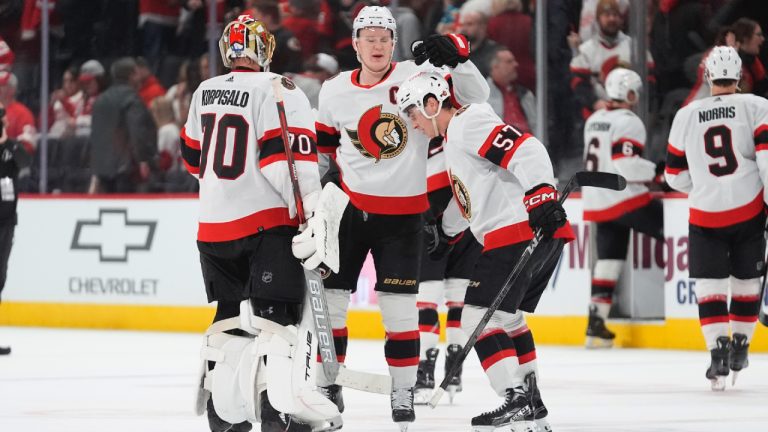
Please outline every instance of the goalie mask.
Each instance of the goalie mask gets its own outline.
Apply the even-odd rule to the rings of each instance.
[[[712,82],[718,80],[734,80],[739,81],[741,78],[742,62],[737,52],[733,47],[727,46],[717,46],[712,49],[705,62],[706,76],[709,85],[712,86]]]
[[[424,104],[428,96],[430,95],[436,98],[440,108],[444,100],[450,97],[450,89],[448,84],[444,78],[438,73],[434,72],[421,72],[408,78],[400,87],[397,93],[398,109],[406,116],[408,115],[407,110],[414,105],[426,118],[431,119],[436,117],[441,109],[431,116],[427,114],[424,108]]]
[[[228,24],[225,28],[219,42],[219,46],[222,59],[224,66],[228,68],[232,68],[232,59],[248,57],[257,63],[261,68],[267,68],[272,58],[276,43],[274,37],[267,29],[264,23],[258,21],[247,15],[241,15],[238,19]]]

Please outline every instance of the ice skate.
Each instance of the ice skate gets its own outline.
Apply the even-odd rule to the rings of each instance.
[[[711,382],[713,392],[714,391],[723,391],[725,388],[726,378],[729,373],[729,358],[730,340],[728,336],[719,336],[716,341],[716,348],[711,350],[711,363],[706,372],[706,376]]]
[[[536,377],[534,371],[525,376],[525,385],[532,403],[532,406],[534,410],[534,415],[535,423],[538,428],[539,432],[552,432],[552,428],[547,419],[548,411],[543,403],[537,383]]]
[[[414,388],[397,388],[392,390],[391,397],[392,419],[399,427],[401,432],[406,432],[410,423],[415,422],[414,399]]]
[[[534,417],[534,411],[529,398],[525,391],[522,387],[511,388],[506,390],[506,396],[503,404],[493,411],[487,412],[473,418],[471,422],[473,432],[492,432],[498,428],[504,427],[507,430],[514,432],[538,432]]]
[[[614,345],[615,334],[608,329],[605,324],[605,320],[596,314],[596,307],[590,306],[587,331],[586,332],[586,348],[610,348]]]
[[[739,333],[733,333],[732,340],[730,346],[729,368],[733,372],[732,377],[732,385],[735,385],[739,372],[749,366],[748,356],[749,342],[748,344],[746,335]]]
[[[8,346],[0,346],[0,355],[9,355],[11,352],[11,348]]]
[[[275,410],[269,402],[267,392],[263,391],[260,396],[261,418],[261,432],[312,432],[313,428],[307,424],[301,423],[292,418],[292,416],[281,413]]]
[[[414,390],[414,403],[418,405],[424,405],[428,403],[435,386],[434,370],[439,350],[436,348],[431,348],[426,351],[426,360],[420,360],[417,372],[417,381]]]
[[[452,404],[456,394],[462,391],[462,366],[460,365],[456,374],[450,381],[446,389],[449,395],[449,402]],[[446,348],[445,369],[446,375],[456,362],[463,347],[458,344],[451,344]]]
[[[340,413],[343,413],[345,408],[344,403],[342,391],[342,386],[334,384],[326,387],[318,387],[318,391],[336,405]]]

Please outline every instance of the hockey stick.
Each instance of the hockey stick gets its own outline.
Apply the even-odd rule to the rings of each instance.
[[[331,325],[322,277],[319,269],[311,270],[304,269],[306,284],[306,301],[310,302],[318,340],[318,349],[321,360],[323,374],[328,382],[363,391],[385,394],[391,393],[391,377],[383,375],[354,371],[345,368],[341,369],[336,355]],[[281,131],[298,218],[301,225],[306,223],[302,197],[298,180],[298,172],[291,148],[291,143],[289,134],[284,101],[282,94],[282,76],[272,78],[272,83]]]
[[[765,326],[768,326],[768,295],[766,292],[766,279],[768,276],[768,254],[767,252],[765,260],[763,264],[762,273],[762,278],[761,289],[759,297],[760,304],[758,317],[760,322]],[[766,232],[768,232],[768,225],[766,228]]]
[[[431,398],[429,404],[432,408],[436,407],[446,390],[451,380],[457,373],[462,364],[476,343],[480,335],[509,292],[543,238],[539,228],[530,243],[526,248],[512,271],[506,279],[503,286],[470,336],[459,355],[457,360],[447,373]],[[562,192],[559,201],[562,205],[572,191],[579,187],[588,186],[616,190],[623,190],[626,186],[626,181],[621,175],[601,172],[577,172],[568,182]]]

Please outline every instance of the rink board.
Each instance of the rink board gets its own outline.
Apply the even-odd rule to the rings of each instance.
[[[94,196],[23,197],[19,204],[19,218],[0,315],[0,324],[11,325],[182,331],[202,331],[212,319],[213,310],[206,302],[195,239],[197,227],[197,199],[192,196]],[[687,201],[683,196],[671,195],[664,199],[667,240],[663,242],[644,240],[635,242],[633,266],[636,270],[663,269],[664,279],[663,303],[665,319],[651,322],[612,322],[611,327],[617,331],[617,344],[621,346],[696,349],[704,347],[698,323],[694,283],[688,279]],[[590,289],[588,227],[581,219],[581,202],[577,196],[568,200],[566,208],[578,238],[566,247],[558,269],[541,301],[536,315],[528,318],[539,343],[582,344]],[[351,337],[382,338],[384,333],[373,290],[375,275],[369,258],[358,284],[358,291],[353,297],[348,325]],[[758,334],[753,343],[754,350],[768,351],[768,331],[758,324]]]

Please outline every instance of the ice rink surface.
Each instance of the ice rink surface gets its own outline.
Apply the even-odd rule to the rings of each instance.
[[[9,356],[0,356],[0,431],[57,432],[203,432],[208,430],[206,421],[192,413],[194,387],[201,337],[193,334],[66,330],[0,327],[0,345],[10,345],[14,352]],[[704,376],[709,354],[702,352],[635,350],[588,351],[580,347],[539,347],[540,387],[555,432],[633,432],[637,431],[670,432],[755,432],[768,430],[768,355],[751,355],[749,368],[740,374],[736,387],[729,386],[724,393],[712,393]],[[449,405],[446,397],[437,409],[417,407],[417,420],[408,431],[469,431],[470,417],[499,406],[500,400],[492,392],[473,352],[465,369],[464,392],[458,395],[454,405]],[[347,390],[344,395],[346,404],[344,431],[393,432],[399,430],[390,420],[388,397]],[[382,342],[351,340],[347,358],[349,367],[385,373]],[[438,379],[442,376],[443,357],[440,353]]]

